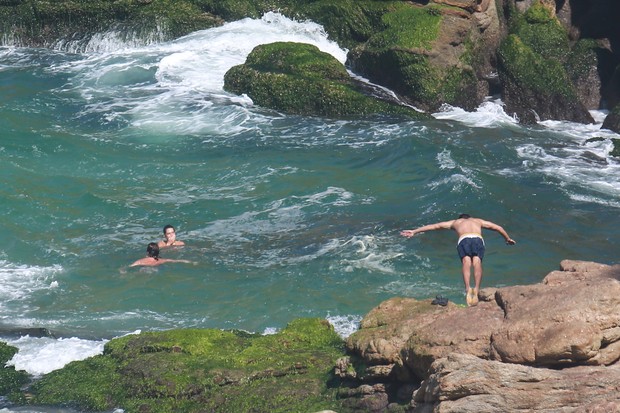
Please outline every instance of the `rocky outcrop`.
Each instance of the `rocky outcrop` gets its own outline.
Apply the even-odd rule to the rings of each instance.
[[[487,95],[501,93],[507,111],[526,123],[547,119],[557,119],[588,123],[594,122],[587,110],[614,107],[620,100],[618,73],[620,38],[620,3],[614,0],[463,0],[369,1],[309,2],[242,0],[234,2],[211,2],[155,0],[75,2],[67,0],[51,2],[39,0],[2,0],[0,4],[0,31],[4,44],[69,48],[73,51],[85,50],[91,37],[100,32],[114,31],[120,38],[142,39],[146,42],[169,40],[196,30],[212,27],[245,17],[258,17],[268,11],[277,10],[292,18],[313,20],[323,25],[331,37],[350,50],[348,64],[358,73],[381,85],[391,88],[406,102],[426,111],[433,111],[446,103],[469,109],[477,107]]]
[[[359,330],[346,340],[346,346],[324,319],[297,319],[278,334],[264,336],[235,331],[205,330],[176,330],[127,336],[110,341],[101,355],[70,364],[43,377],[27,389],[28,400],[16,391],[28,378],[23,374],[10,376],[13,384],[0,393],[9,392],[13,401],[57,406],[68,405],[95,411],[105,411],[121,405],[127,412],[280,411],[316,411],[332,409],[341,413],[394,412],[420,413],[441,412],[620,412],[620,267],[589,262],[565,260],[538,284],[484,289],[479,292],[480,303],[474,307],[466,307],[449,302],[445,307],[433,305],[431,301],[396,297],[383,302],[364,317]],[[14,354],[15,349],[0,345],[0,355],[5,361]]]
[[[0,0],[0,29],[2,43],[19,46],[50,47],[65,48],[75,52],[84,50],[90,39],[98,33],[115,32],[121,40],[125,38],[132,41],[142,40],[146,43],[156,41],[170,40],[196,30],[218,26],[225,21],[219,16],[202,9],[199,5],[190,0],[171,1],[167,0],[104,1],[74,2],[76,1]]]
[[[620,133],[620,105],[617,105],[608,115],[605,119],[603,123],[602,128],[608,129]],[[620,156],[620,148],[616,142],[613,143],[615,148],[612,154],[615,156]]]
[[[420,387],[411,394],[411,411],[473,412],[550,411],[615,411],[620,408],[620,395],[617,391],[620,377],[620,265],[612,266],[594,263],[568,260],[562,262],[560,270],[549,273],[540,284],[481,290],[479,306],[466,308],[450,303],[445,308],[431,305],[430,300],[418,301],[413,299],[393,298],[373,309],[362,321],[361,329],[347,339],[347,348],[353,356],[341,363],[368,367],[357,369],[352,381],[381,383],[392,392],[389,399],[418,380]]]
[[[471,355],[453,353],[434,362],[429,371],[429,377],[413,395],[411,412],[466,413],[470,412],[503,413],[530,411],[543,412],[590,412],[611,413],[620,411],[620,370],[619,366],[605,367],[576,367],[559,370],[539,368],[484,360]]]
[[[73,51],[85,50],[91,37],[100,32],[114,31],[119,36],[147,42],[168,40],[188,33],[246,17],[258,17],[265,12],[275,9],[292,18],[313,20],[323,25],[331,37],[350,50],[348,63],[355,71],[376,83],[393,89],[406,102],[426,111],[434,111],[445,103],[473,110],[490,94],[501,94],[508,113],[513,114],[523,123],[532,123],[539,120],[556,119],[587,123],[594,122],[587,110],[614,107],[620,100],[619,76],[620,48],[620,3],[614,0],[474,0],[360,1],[340,0],[332,2],[311,1],[305,2],[242,0],[235,2],[149,0],[124,2],[97,1],[87,2],[27,0],[0,0],[0,32],[4,43],[22,46],[68,47]],[[615,122],[606,126],[617,131]]]
[[[365,94],[360,82],[354,80],[343,65],[332,56],[319,50],[315,45],[282,42],[257,46],[249,55],[245,63],[231,68],[226,74],[224,80],[224,89],[235,94],[246,94],[258,105],[274,109],[289,114],[320,116],[339,118],[346,116],[365,116],[375,114],[394,114],[403,115],[413,119],[420,119],[429,117],[412,108],[393,102],[385,101]]]
[[[267,335],[252,334],[240,331],[224,331],[213,329],[201,329],[173,330],[126,336],[107,342],[103,354],[69,364],[63,368],[45,375],[28,389],[28,398],[20,401],[37,405],[72,406],[82,411],[111,411],[120,407],[127,412],[158,413],[181,412],[311,412],[329,408],[341,411],[341,406],[329,381],[330,373],[336,360],[343,353],[342,340],[327,321],[318,319],[296,319],[278,334]]]
[[[596,69],[596,56],[593,50],[586,48],[575,48],[570,46],[568,34],[556,17],[554,6],[536,1],[525,13],[514,16],[508,37],[502,42],[498,51],[498,70],[503,89],[503,99],[506,105],[506,111],[515,114],[522,123],[534,123],[541,120],[566,120],[584,123],[595,123],[584,103],[580,100],[575,83],[569,72],[569,62],[579,62],[579,71],[576,67],[573,71],[575,80],[580,82],[582,77],[588,79],[587,74]]]

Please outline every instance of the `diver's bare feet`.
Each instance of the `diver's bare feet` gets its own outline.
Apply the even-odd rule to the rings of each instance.
[[[477,306],[479,302],[478,294],[478,290],[475,288],[470,290],[471,292],[471,306]]]
[[[474,289],[473,288],[469,288],[466,293],[466,301],[468,306],[470,306],[474,305],[473,302],[474,298],[473,293]]]

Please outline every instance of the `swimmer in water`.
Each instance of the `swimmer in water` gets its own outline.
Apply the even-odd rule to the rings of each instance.
[[[171,225],[166,225],[163,229],[164,239],[158,242],[158,247],[161,248],[172,246],[182,246],[186,244],[184,242],[176,239],[176,233],[175,228]]]
[[[140,266],[155,266],[160,265],[166,263],[186,263],[195,264],[194,262],[186,260],[180,260],[160,258],[159,255],[160,249],[157,243],[152,242],[148,244],[146,251],[147,252],[147,256],[136,261],[129,267]]]

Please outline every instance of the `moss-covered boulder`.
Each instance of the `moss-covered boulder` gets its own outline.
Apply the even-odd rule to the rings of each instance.
[[[584,63],[591,54],[591,47],[578,47],[573,50],[570,45],[567,31],[558,20],[552,8],[537,0],[526,12],[513,17],[510,33],[502,43],[498,51],[498,71],[503,87],[503,99],[508,113],[515,113],[521,122],[528,123],[549,119],[564,120],[586,123],[594,123],[593,119],[580,99],[573,80],[577,79],[590,69],[589,65],[584,67]]]
[[[112,340],[106,346],[103,355],[71,363],[60,370],[47,374],[30,389],[31,403],[41,405],[68,405],[87,410],[100,411],[121,407],[127,412],[309,412],[330,409],[341,411],[335,388],[330,388],[335,361],[344,354],[344,343],[327,321],[318,319],[297,319],[277,334],[264,336],[232,331],[190,329],[132,335]]]
[[[602,128],[608,129],[620,134],[620,103],[612,109],[606,117],[603,123]],[[620,151],[618,151],[617,154],[620,155]],[[616,156],[618,155],[613,155]]]
[[[0,33],[7,44],[35,47],[47,47],[70,43],[80,45],[85,43],[98,33],[113,31],[120,37],[146,41],[167,41],[190,33],[194,31],[218,26],[227,21],[233,21],[245,18],[260,18],[265,12],[278,11],[290,17],[302,20],[309,19],[323,24],[332,37],[345,47],[351,47],[368,39],[374,30],[375,24],[384,9],[383,2],[371,1],[359,2],[351,0],[297,2],[293,0],[77,0],[0,0]]]
[[[375,98],[362,93],[361,84],[352,79],[342,64],[332,56],[312,45],[288,42],[278,42],[258,46],[249,54],[245,63],[231,68],[225,75],[224,89],[232,93],[248,95],[255,104],[280,111],[284,113],[313,116],[323,116],[335,118],[376,114],[396,114],[418,119],[427,117],[414,109]]]
[[[223,24],[223,19],[212,13],[199,2],[188,0],[114,0],[107,1],[75,0],[44,1],[40,0],[16,0],[0,2],[0,31],[4,36],[5,41],[17,45],[48,47],[60,44],[72,44],[72,49],[80,50],[95,34],[111,31],[115,31],[120,38],[135,39],[163,41],[173,39],[196,30],[217,26]]]
[[[490,72],[489,59],[495,43],[499,42],[498,20],[494,3],[486,3],[490,7],[484,11],[492,16],[482,31],[479,21],[470,13],[460,8],[429,3],[423,6],[414,2],[387,2],[389,8],[381,17],[381,25],[368,41],[352,50],[348,58],[353,70],[375,82],[387,86],[403,96],[414,105],[425,110],[435,110],[445,103],[471,109],[477,106],[489,91],[487,83],[477,81]]]
[[[4,342],[0,342],[0,397],[15,397],[21,387],[29,381],[29,376],[26,372],[17,370],[13,367],[5,367],[6,363],[11,360],[18,350],[14,347],[10,346]]]
[[[269,11],[277,11],[292,19],[313,21],[322,25],[331,38],[350,50],[347,64],[354,72],[394,91],[410,104],[428,112],[436,110],[446,102],[472,111],[489,95],[501,92],[507,111],[526,123],[547,119],[559,119],[587,123],[594,122],[587,109],[598,109],[601,101],[611,107],[620,101],[619,77],[613,73],[618,61],[618,52],[612,47],[620,38],[620,26],[614,24],[620,6],[613,2],[562,2],[550,0],[434,0],[409,2],[385,0],[0,0],[0,32],[5,45],[59,47],[75,51],[86,50],[92,37],[99,33],[112,31],[118,38],[140,42],[167,41],[200,29],[204,29],[247,17],[257,18]],[[339,116],[359,113],[358,108],[367,108],[362,114],[386,112],[373,104],[367,105],[357,98],[338,112],[332,111],[347,93],[334,87],[338,81],[321,90],[310,89],[309,99],[322,104],[313,108],[306,104],[302,111],[292,99],[261,103],[255,98],[255,103],[291,113],[308,113]],[[235,76],[251,78],[255,84],[267,80],[267,75],[248,67],[234,69]],[[305,82],[285,83],[293,79],[281,73],[276,80],[293,88],[307,86]],[[283,93],[282,88],[274,87],[272,92]],[[250,82],[231,78],[231,83]]]

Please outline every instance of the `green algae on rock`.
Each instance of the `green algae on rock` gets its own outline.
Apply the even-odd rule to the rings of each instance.
[[[255,104],[289,114],[312,116],[340,117],[389,114],[402,115],[416,119],[426,118],[427,116],[409,107],[381,100],[362,93],[360,84],[351,78],[343,65],[332,56],[319,50],[315,45],[287,42],[277,42],[258,46],[249,54],[245,63],[231,68],[225,75],[224,89],[232,93],[248,95]]]
[[[568,34],[549,7],[538,0],[525,12],[512,19],[510,34],[504,39],[498,51],[498,72],[502,82],[507,112],[515,112],[522,123],[533,123],[539,120],[555,119],[577,121],[584,123],[593,123],[593,119],[581,102],[566,65],[571,55]],[[577,66],[570,72],[577,75]],[[574,61],[583,60],[576,57]],[[582,53],[580,48],[577,53]]]
[[[104,354],[81,361],[73,362],[61,369],[46,375],[29,390],[32,394],[31,404],[70,405],[83,409],[99,411],[120,407],[129,412],[265,411],[273,412],[296,411],[315,411],[340,408],[335,389],[328,386],[336,360],[344,354],[344,343],[327,321],[318,319],[296,319],[276,335],[259,335],[236,331],[225,331],[210,329],[192,329],[145,333],[114,339],[105,346]]]
[[[0,371],[0,396],[9,396],[13,397],[19,390],[21,386],[25,384],[29,381],[29,377],[27,373],[21,370],[17,370],[13,367],[6,367],[6,363],[11,360],[18,350],[14,347],[10,346],[4,342],[0,342],[0,365],[4,367]]]
[[[47,47],[57,44],[72,42],[76,43],[87,42],[94,34],[115,31],[120,37],[161,41],[170,40],[197,30],[218,26],[224,22],[221,18],[202,9],[194,2],[187,0],[153,0],[135,1],[129,0],[107,1],[44,1],[35,0],[18,2],[9,6],[0,7],[0,31],[16,45],[42,46]]]
[[[376,31],[365,44],[360,45],[351,51],[349,59],[353,69],[373,81],[391,88],[405,97],[408,101],[425,110],[436,110],[445,102],[471,109],[473,102],[478,102],[477,93],[478,82],[471,62],[480,60],[480,39],[470,22],[462,18],[450,7],[435,5],[422,6],[404,2],[394,2],[382,17],[383,26]]]

